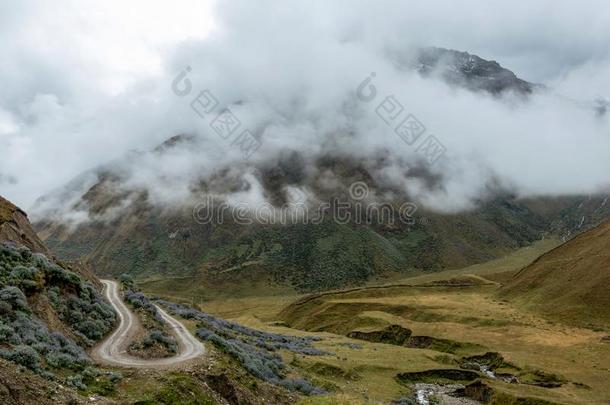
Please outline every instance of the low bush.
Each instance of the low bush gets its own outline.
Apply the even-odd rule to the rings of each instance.
[[[325,392],[305,380],[301,379],[294,380],[286,377],[286,366],[277,351],[281,349],[288,350],[296,353],[310,355],[321,355],[329,354],[312,346],[312,342],[320,339],[308,337],[297,337],[265,332],[249,328],[233,322],[227,321],[185,306],[162,300],[156,301],[167,308],[173,313],[187,319],[193,319],[198,321],[198,328],[195,333],[198,338],[212,343],[235,359],[251,374],[265,381],[310,395],[321,394]]]
[[[154,330],[150,332],[148,338],[151,340],[159,343],[166,347],[171,353],[177,353],[178,347],[175,337],[169,335],[162,331],[158,330]]]
[[[108,372],[107,375],[108,379],[111,383],[115,383],[123,379],[123,377],[122,373],[118,372]]]
[[[249,328],[239,324],[219,318],[210,315],[185,306],[162,300],[156,300],[162,305],[166,307],[173,313],[187,319],[194,319],[200,322],[201,329],[205,329],[221,336],[247,341],[254,346],[272,351],[283,349],[291,351],[296,353],[308,355],[324,355],[328,353],[314,347],[312,343],[320,339],[313,337],[299,337],[266,332]]]
[[[162,317],[158,310],[155,306],[144,294],[130,290],[126,290],[124,294],[124,300],[131,305],[136,309],[140,309],[148,313],[161,325],[165,325],[165,322]]]
[[[66,378],[66,382],[68,385],[80,390],[86,390],[88,386],[84,384],[83,380],[83,376],[80,374],[76,374],[74,375],[69,376]]]
[[[64,292],[57,286],[48,289],[48,295],[51,302],[55,309],[58,313],[61,320],[66,322],[78,335],[82,337],[85,344],[89,345],[105,336],[113,327],[116,321],[116,314],[111,306],[105,302],[89,282],[81,282],[77,285],[74,285],[78,295],[68,292]]]
[[[43,289],[60,318],[72,328],[76,335],[81,337],[84,343],[90,345],[95,341],[100,339],[112,329],[116,321],[116,315],[111,306],[104,301],[91,283],[83,279],[76,273],[65,269],[39,253],[33,253],[25,247],[19,247],[4,242],[0,247],[0,315],[10,316],[13,311],[29,312],[27,300],[23,292],[32,289]]]
[[[24,289],[35,289],[39,288],[42,283],[42,275],[36,267],[19,265],[15,266],[9,274],[9,278],[12,284],[16,285]]]
[[[44,357],[46,365],[51,368],[60,368],[77,369],[87,364],[89,360],[84,351],[73,342],[57,332],[49,332],[46,326],[41,322],[30,315],[22,312],[16,312],[12,319],[6,317],[1,320],[0,329],[3,333],[0,336],[0,342],[14,347],[4,350],[2,357],[15,361],[35,371],[39,370],[38,365]],[[38,361],[25,364],[17,360],[23,347],[32,349]]]
[[[128,274],[121,274],[119,277],[119,282],[120,282],[122,286],[124,291],[136,291],[135,284],[135,282],[132,277]]]
[[[149,334],[140,341],[135,341],[131,343],[129,347],[131,350],[138,351],[142,349],[148,349],[152,347],[156,344],[158,344],[163,347],[167,351],[167,355],[172,355],[178,352],[178,345],[175,338],[163,331],[159,330],[152,330]]]
[[[40,357],[38,354],[38,352],[31,347],[26,345],[18,345],[11,350],[0,349],[0,357],[14,362],[32,370],[36,371],[40,370]]]
[[[29,307],[25,292],[33,288],[37,290],[37,294],[46,294],[60,318],[87,342],[100,337],[112,327],[116,314],[101,298],[90,283],[80,278],[77,274],[64,269],[41,254],[33,253],[27,248],[4,243],[0,245],[0,344],[3,348],[0,352],[0,356],[30,369],[51,380],[56,370],[81,370],[91,362],[82,348],[58,332],[51,332],[44,323],[40,321]]]
[[[6,286],[0,290],[0,300],[9,306],[7,306],[8,312],[13,311],[20,311],[29,312],[29,309],[26,297],[23,293],[18,287],[14,286]]]

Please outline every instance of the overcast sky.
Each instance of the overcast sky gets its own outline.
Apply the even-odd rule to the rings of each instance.
[[[363,135],[344,147],[362,155],[382,147],[395,149],[396,138],[380,135],[377,124],[342,114],[348,95],[369,72],[378,72],[380,90],[394,94],[444,142],[453,161],[440,169],[451,173],[443,196],[472,201],[488,179],[480,173],[482,165],[524,194],[593,192],[608,186],[610,139],[609,122],[578,106],[610,94],[610,4],[606,1],[420,1],[226,1],[152,1],[3,0],[0,9],[0,194],[27,209],[39,196],[62,185],[85,170],[124,155],[129,149],[147,150],[176,133],[201,131],[202,127],[186,102],[169,91],[173,78],[187,66],[192,67],[191,81],[199,88],[210,88],[222,102],[248,101],[240,112],[242,121],[253,128],[271,120],[279,123],[264,134],[260,160],[286,147],[320,154],[329,133],[356,126],[355,132],[376,134],[373,140]],[[467,51],[497,61],[525,79],[552,87],[555,96],[537,96],[525,106],[453,90],[396,72],[386,54],[425,44]],[[147,181],[154,171],[168,170],[178,176],[209,168],[233,157],[220,147],[204,155],[183,157],[190,162],[143,168],[137,178]]]

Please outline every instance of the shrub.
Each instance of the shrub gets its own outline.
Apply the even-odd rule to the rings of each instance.
[[[71,271],[64,269],[56,264],[51,263],[45,270],[48,282],[55,283],[63,284],[79,285],[82,279],[75,273]]]
[[[36,371],[41,371],[39,365],[39,355],[44,356],[47,366],[54,368],[79,368],[86,365],[89,361],[84,351],[70,340],[56,332],[50,333],[45,325],[31,315],[21,312],[17,312],[13,319],[4,319],[1,327],[3,340],[16,347],[4,351],[3,357],[16,362]],[[27,361],[22,358],[27,355],[25,347],[29,353],[36,353],[37,361]]]
[[[84,337],[84,342],[89,345],[105,336],[112,328],[116,320],[116,314],[110,305],[105,303],[89,282],[83,282],[78,285],[79,295],[68,294],[63,297],[59,288],[55,287],[51,288],[47,291],[50,301],[58,313],[61,319],[69,324],[75,332]]]
[[[119,372],[109,372],[108,374],[108,378],[110,382],[115,383],[123,379],[123,375]]]
[[[133,342],[130,346],[131,349],[135,349],[148,348],[152,346],[156,343],[160,344],[167,349],[169,353],[177,353],[178,349],[178,345],[174,337],[160,330],[152,330],[146,337],[139,342]]]
[[[83,350],[73,342],[57,332],[51,333],[46,326],[32,314],[28,306],[28,302],[21,288],[48,286],[47,295],[53,306],[61,309],[60,316],[68,309],[66,299],[59,286],[53,286],[52,281],[61,281],[60,286],[71,282],[70,291],[87,289],[87,294],[95,301],[96,297],[89,292],[95,290],[83,283],[78,275],[67,271],[53,263],[42,254],[34,254],[24,247],[19,247],[9,244],[0,244],[0,341],[4,347],[0,352],[0,356],[37,372],[49,379],[53,375],[42,367],[57,369],[80,369],[88,364],[89,360]]]
[[[174,337],[169,335],[162,331],[158,330],[154,330],[150,332],[149,337],[152,340],[158,342],[164,346],[172,353],[176,353],[178,349],[177,343]]]
[[[187,319],[194,319],[199,321],[196,336],[203,340],[210,342],[235,359],[250,373],[256,377],[273,384],[281,385],[288,389],[298,391],[308,395],[317,395],[325,392],[307,381],[302,379],[291,380],[286,378],[285,373],[286,366],[280,356],[275,352],[280,349],[290,350],[296,353],[311,355],[321,355],[328,354],[312,346],[312,342],[319,339],[308,337],[297,337],[265,332],[245,327],[236,323],[221,319],[185,306],[162,300],[156,300],[162,305],[166,307],[173,313]]]
[[[24,288],[36,288],[39,284],[39,282],[42,276],[38,269],[34,267],[27,267],[22,265],[18,265],[13,268],[9,276],[12,282],[13,283],[20,286]]]
[[[306,380],[301,378],[295,379],[286,379],[280,382],[280,385],[290,390],[294,391],[298,391],[306,395],[321,395],[326,394],[326,391],[314,386],[310,382]]]
[[[92,285],[87,281],[82,279],[78,274],[63,268],[50,260],[42,254],[30,252],[26,247],[18,247],[6,243],[0,245],[0,312],[0,316],[15,317],[14,311],[29,312],[26,298],[18,286],[24,289],[37,288],[46,285],[46,294],[61,320],[67,323],[77,335],[82,337],[84,343],[90,345],[101,338],[113,328],[117,316],[111,306],[104,301]]]
[[[0,301],[0,316],[11,316],[13,315],[13,311],[12,306],[11,304],[5,301]]]
[[[124,293],[124,300],[134,307],[136,309],[141,309],[147,312],[152,315],[155,320],[162,325],[166,324],[158,310],[152,302],[143,294],[139,292],[129,290]]]
[[[71,386],[80,390],[86,390],[87,386],[84,384],[82,375],[78,374],[72,376],[68,376],[66,379],[66,383]]]
[[[73,360],[73,356],[69,354],[60,352],[54,352],[50,352],[45,356],[46,364],[54,368],[72,368],[75,364]]]
[[[14,330],[11,326],[3,324],[0,324],[0,342],[9,342],[10,338],[14,335]]]
[[[100,370],[94,367],[89,366],[84,369],[81,373],[84,379],[93,379],[101,375],[102,374]]]
[[[9,304],[13,310],[29,311],[29,309],[26,298],[22,291],[18,287],[12,286],[8,286],[0,289],[0,300]]]
[[[128,274],[124,274],[119,275],[119,280],[122,285],[123,289],[126,291],[135,291],[135,283],[132,277]]]
[[[40,370],[40,358],[38,354],[34,349],[29,346],[23,345],[18,345],[12,350],[6,350],[4,349],[0,350],[0,357],[1,357],[14,362],[32,370]]]

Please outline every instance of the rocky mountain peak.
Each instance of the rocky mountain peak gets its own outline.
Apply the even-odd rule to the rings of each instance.
[[[498,62],[491,60],[486,60],[476,55],[465,52],[435,47],[427,47],[419,49],[411,62],[412,67],[425,76],[436,74],[450,84],[463,86],[473,91],[486,91],[496,95],[506,91],[512,91],[522,94],[529,94],[537,88],[541,88],[541,85],[528,82],[517,77],[512,71],[501,66]]]

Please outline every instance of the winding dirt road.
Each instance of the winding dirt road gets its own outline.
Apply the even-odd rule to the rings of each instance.
[[[126,350],[128,345],[141,327],[138,319],[127,307],[120,296],[118,285],[114,280],[100,280],[104,285],[104,292],[107,299],[117,312],[120,320],[119,326],[109,337],[93,350],[92,356],[99,361],[110,364],[127,367],[156,367],[173,366],[191,360],[204,354],[205,349],[201,342],[196,338],[178,321],[165,312],[162,308],[156,306],[162,317],[172,329],[178,344],[178,354],[172,357],[153,359],[142,359],[129,355]]]

